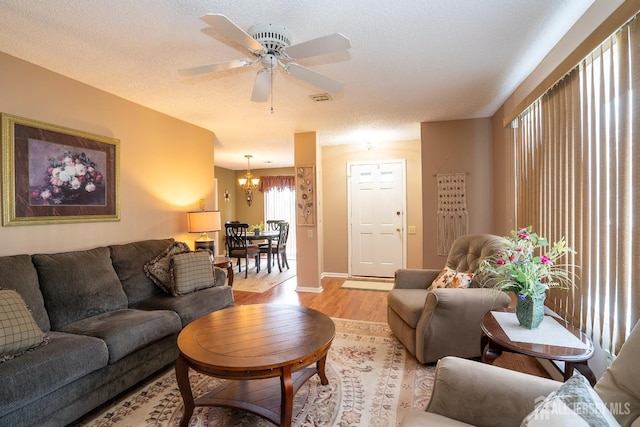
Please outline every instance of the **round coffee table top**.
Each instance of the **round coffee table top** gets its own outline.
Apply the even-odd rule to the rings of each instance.
[[[178,336],[178,347],[182,355],[192,363],[201,367],[232,372],[276,369],[296,363],[301,363],[314,355],[327,350],[335,335],[335,325],[329,317],[315,310],[300,306],[271,304],[253,304],[237,306],[217,311],[204,316],[187,325]]]

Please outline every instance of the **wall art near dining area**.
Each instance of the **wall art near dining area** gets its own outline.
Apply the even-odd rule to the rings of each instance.
[[[315,226],[315,176],[313,164],[308,166],[296,166],[296,186],[297,226]]]
[[[120,220],[119,193],[119,140],[2,113],[2,222],[3,226],[58,223],[116,221]]]

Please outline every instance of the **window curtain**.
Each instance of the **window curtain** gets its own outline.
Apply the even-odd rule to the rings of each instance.
[[[516,166],[516,219],[519,227],[533,225],[539,234],[555,242],[565,235],[568,244],[578,252],[568,258],[566,267],[573,276],[577,286],[570,291],[552,290],[547,304],[575,325],[580,327],[604,348],[616,354],[640,316],[640,282],[633,279],[633,273],[640,271],[640,168],[632,166],[640,164],[640,148],[632,143],[640,134],[640,24],[634,18],[586,58],[573,70],[517,118],[513,134]]]
[[[295,177],[292,175],[288,176],[261,176],[260,181],[258,186],[258,190],[265,193],[271,190],[277,190],[282,191],[286,189],[293,191],[295,190]]]

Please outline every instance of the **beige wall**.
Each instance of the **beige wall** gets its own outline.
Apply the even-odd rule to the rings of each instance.
[[[516,229],[515,218],[515,200],[514,157],[513,146],[510,142],[509,134],[515,130],[503,127],[503,107],[497,112],[492,119],[493,141],[492,149],[493,157],[493,179],[494,201],[494,233],[503,236],[508,236],[511,230]]]
[[[490,118],[421,123],[422,157],[422,203],[424,219],[423,236],[424,241],[423,266],[427,268],[442,268],[447,258],[437,255],[436,238],[437,186],[434,174],[467,172],[467,208],[469,215],[469,233],[494,233],[493,216],[493,169],[492,146],[492,123]]]
[[[316,190],[312,197],[316,208],[315,224],[311,226],[302,226],[296,223],[296,240],[297,288],[306,291],[318,291],[322,290],[320,282],[323,262],[322,256],[323,238],[317,231],[322,228],[318,225],[323,222],[322,210],[318,204],[325,196],[318,194],[318,184],[321,176],[318,167],[321,163],[321,153],[318,146],[315,132],[306,132],[294,134],[294,158],[295,166],[315,165],[315,174]]]
[[[120,143],[120,186],[121,220],[116,222],[80,223],[56,225],[37,225],[0,227],[0,255],[78,250],[114,243],[122,243],[143,239],[173,237],[192,243],[197,236],[186,233],[186,211],[198,209],[198,200],[204,198],[207,206],[214,207],[214,153],[212,132],[170,117],[2,53],[0,53],[0,67],[2,74],[0,81],[0,111],[31,119],[119,139]]]
[[[422,267],[422,228],[423,218],[420,197],[422,189],[420,155],[420,140],[385,143],[378,147],[368,150],[356,144],[351,145],[329,146],[322,147],[322,182],[323,188],[322,197],[323,209],[324,263],[323,272],[330,274],[348,274],[348,229],[347,166],[348,162],[365,161],[406,160],[407,170],[407,201],[406,224],[417,226],[417,235],[407,235],[407,268],[418,268]]]

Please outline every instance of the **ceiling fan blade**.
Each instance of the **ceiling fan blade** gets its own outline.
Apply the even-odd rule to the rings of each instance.
[[[220,14],[205,14],[199,18],[213,28],[213,34],[214,34],[236,42],[246,47],[255,51],[263,51],[263,46],[224,15]]]
[[[335,93],[340,91],[344,88],[344,84],[316,72],[312,70],[295,63],[289,63],[284,68],[287,73],[293,76],[325,90],[330,93]]]
[[[328,35],[290,46],[285,49],[285,54],[294,59],[304,58],[350,49],[351,45],[349,39],[338,33],[333,33],[335,34]]]
[[[255,102],[266,102],[269,98],[271,86],[271,72],[268,68],[264,68],[258,71],[255,81],[252,95],[251,100]]]
[[[207,73],[222,71],[246,66],[252,63],[252,61],[248,59],[239,59],[225,62],[182,69],[178,70],[178,73],[183,76],[188,77],[194,76]]]

